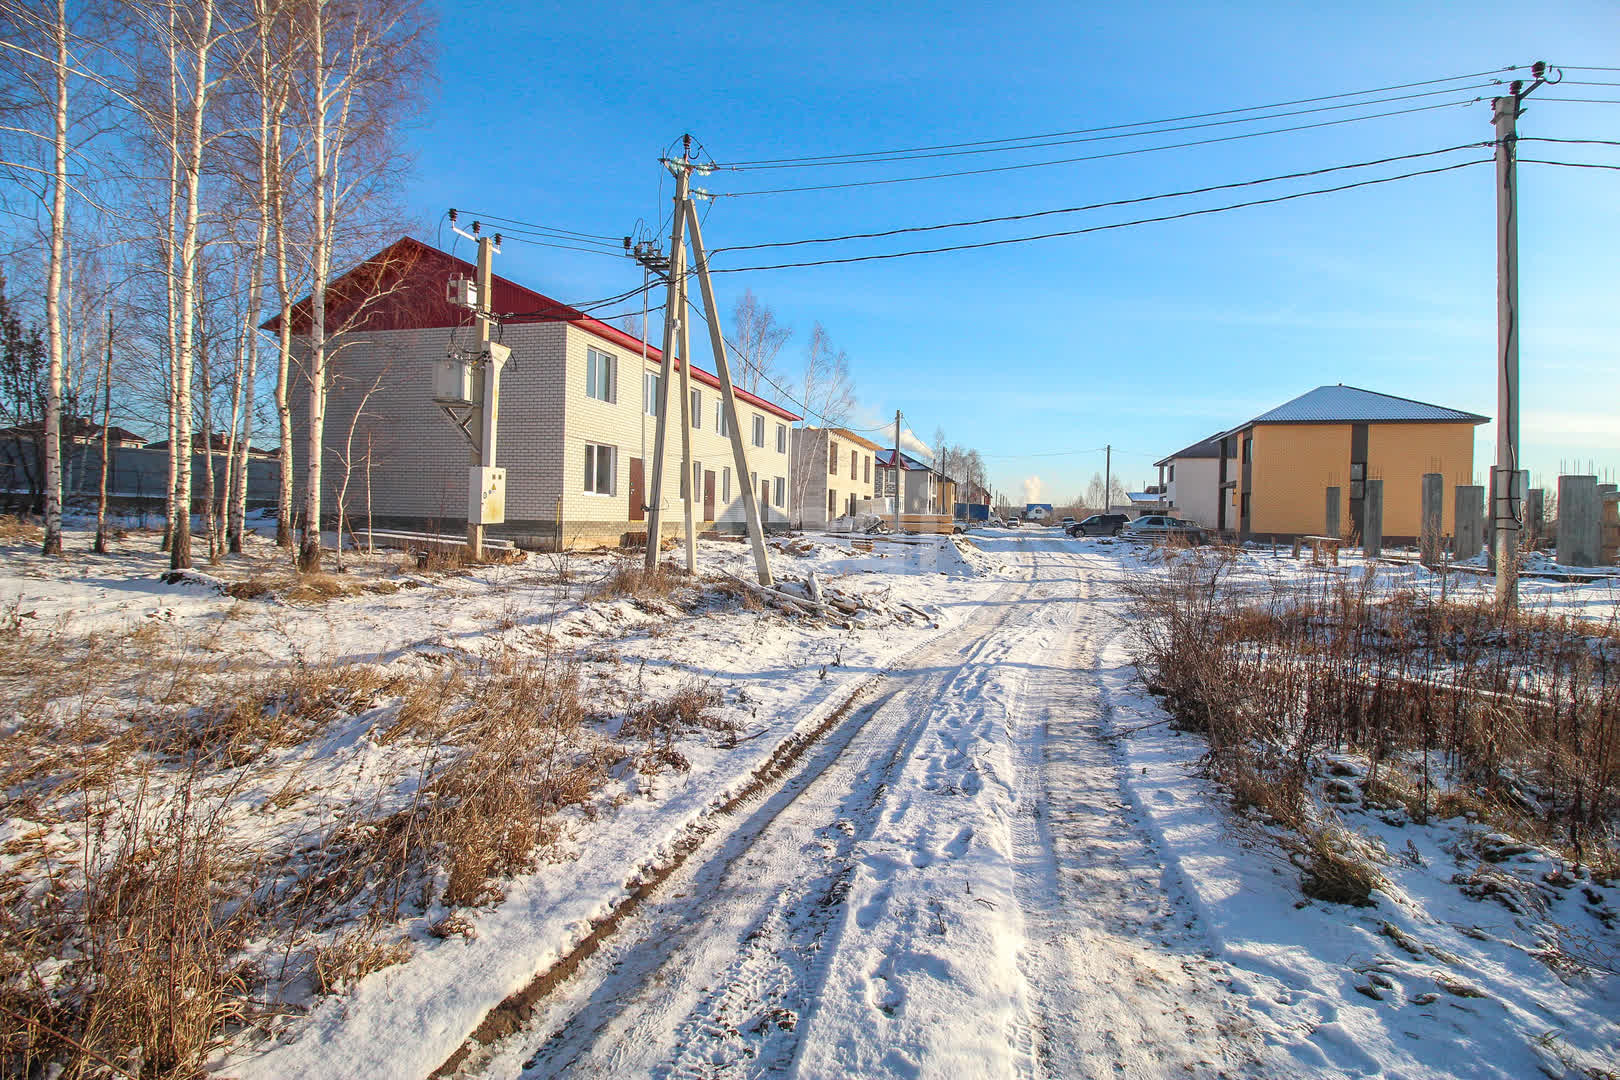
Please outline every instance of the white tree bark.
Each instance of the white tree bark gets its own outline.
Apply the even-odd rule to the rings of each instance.
[[[47,399],[44,420],[44,466],[45,510],[43,554],[60,555],[62,551],[61,517],[62,501],[61,432],[64,346],[61,301],[63,264],[67,226],[67,164],[68,76],[66,0],[57,0],[53,32],[56,56],[51,230],[46,289],[46,312],[48,347]]]

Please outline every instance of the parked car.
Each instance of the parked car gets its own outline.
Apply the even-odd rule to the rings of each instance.
[[[1006,527],[1011,528],[1020,527],[1021,521],[1017,516],[1009,516],[1005,522]]]
[[[1117,536],[1129,525],[1129,518],[1123,514],[1095,514],[1067,527],[1065,531],[1069,536]]]
[[[1207,531],[1196,522],[1164,515],[1146,515],[1131,523],[1124,534],[1134,539],[1156,541],[1177,538],[1195,545],[1207,543],[1209,539]]]
[[[1066,531],[1075,524],[1075,519],[1071,516],[1065,516],[1062,520],[1061,525]]]

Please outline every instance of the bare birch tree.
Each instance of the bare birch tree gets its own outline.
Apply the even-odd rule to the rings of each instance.
[[[770,391],[760,388],[784,381],[778,365],[779,352],[792,335],[791,328],[778,324],[772,309],[760,301],[751,290],[746,290],[735,302],[732,314],[736,349],[744,361],[736,384],[749,393],[770,395]]]

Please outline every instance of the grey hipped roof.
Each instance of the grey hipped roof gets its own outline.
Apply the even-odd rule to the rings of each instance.
[[[1215,458],[1220,455],[1222,434],[1217,434],[1191,445],[1154,463],[1155,467],[1166,466],[1176,459]]]
[[[1339,384],[1319,387],[1256,417],[1231,431],[1238,431],[1256,424],[1279,423],[1362,423],[1395,422],[1460,423],[1479,424],[1489,422],[1489,417],[1414,400]]]

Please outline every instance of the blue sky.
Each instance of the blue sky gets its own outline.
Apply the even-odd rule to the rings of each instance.
[[[456,4],[442,9],[441,87],[411,136],[419,161],[409,203],[429,241],[449,205],[593,234],[621,235],[666,213],[671,185],[655,158],[687,130],[720,162],[899,148],[1145,121],[1453,76],[1531,62],[1620,67],[1620,6],[1597,0],[1547,5],[1370,3],[1353,5],[1227,4],[1096,5]],[[748,286],[797,332],[782,357],[796,363],[815,320],[849,353],[866,422],[877,423],[899,408],[924,440],[938,429],[986,454],[996,489],[1057,500],[1079,493],[1104,460],[1089,448],[1114,444],[1116,469],[1132,487],[1152,478],[1151,461],[1323,383],[1342,382],[1495,415],[1495,216],[1492,168],[1482,166],[1283,204],[1037,243],[881,262],[717,276],[722,310]],[[1490,104],[1481,103],[1159,153],[921,183],[715,200],[704,233],[713,247],[908,226],[1125,198],[1490,140]],[[1620,172],[1521,166],[1523,462],[1549,483],[1562,465],[1620,469]],[[718,173],[700,182],[715,192],[895,176],[1099,152],[1358,114],[1351,110],[1157,137],[873,167]],[[716,256],[716,267],[891,250],[1071,228],[1299,189],[1299,184],[911,238]],[[641,272],[627,260],[509,242],[496,270],[568,302],[604,297],[636,286]],[[1531,96],[1520,135],[1620,140],[1620,105],[1538,101],[1538,96],[1620,99],[1620,87],[1561,86]],[[1522,144],[1521,156],[1620,164],[1618,147]],[[1475,465],[1483,478],[1495,446],[1491,427],[1480,429]],[[1620,82],[1620,72],[1583,71],[1565,79]],[[1452,99],[1422,98],[1361,109],[1362,114]],[[1430,167],[1430,158],[1366,174]]]

